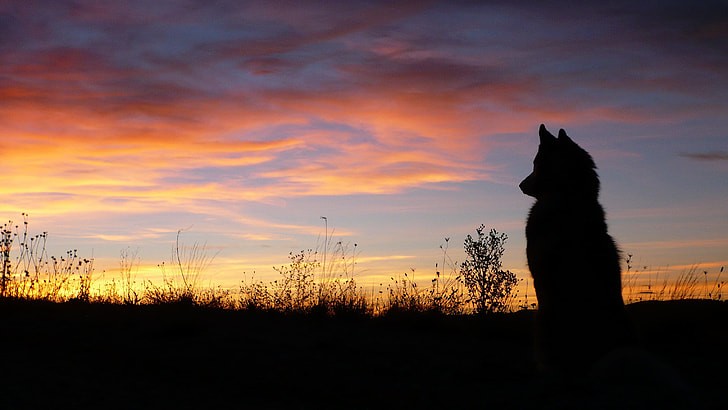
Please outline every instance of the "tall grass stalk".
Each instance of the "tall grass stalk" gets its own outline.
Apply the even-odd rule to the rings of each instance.
[[[121,300],[124,304],[137,304],[140,302],[141,298],[136,288],[136,277],[138,270],[140,261],[138,249],[133,251],[129,247],[120,252],[120,271],[122,291]]]
[[[670,296],[670,298],[674,300],[693,299],[698,295],[698,285],[700,280],[697,265],[694,265],[689,268],[681,272],[673,284]]]
[[[448,253],[450,238],[446,236],[444,245],[439,245],[442,252],[442,261],[439,266],[436,262],[435,278],[431,280],[432,285],[428,297],[427,304],[431,306],[433,310],[446,314],[460,314],[465,312],[466,308],[466,292],[458,268],[458,263],[452,259]]]
[[[724,269],[722,265],[719,271],[710,290],[707,295],[708,299],[717,300],[722,300],[722,292],[724,284],[724,281],[720,280]]]
[[[167,273],[167,264],[163,262],[158,266],[162,274],[162,285],[155,284],[150,281],[146,281],[145,292],[145,297],[153,303],[175,303],[202,304],[217,303],[217,300],[208,300],[211,295],[207,292],[200,292],[198,288],[200,278],[203,272],[209,268],[219,251],[211,255],[206,245],[195,242],[190,247],[180,241],[182,230],[178,230],[174,246],[172,250],[171,267],[174,273]]]

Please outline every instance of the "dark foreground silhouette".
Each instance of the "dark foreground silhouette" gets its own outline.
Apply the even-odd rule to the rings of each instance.
[[[541,124],[539,131],[540,143],[533,164],[533,172],[520,183],[521,192],[536,199],[529,213],[526,225],[527,259],[538,301],[536,322],[535,351],[543,379],[540,389],[553,400],[551,408],[585,409],[702,408],[704,399],[674,366],[642,346],[625,309],[622,295],[620,255],[613,238],[609,235],[604,211],[598,199],[600,184],[593,158],[561,129],[555,137]]]
[[[560,385],[539,375],[532,352],[534,311],[527,311],[484,318],[417,315],[376,318],[361,317],[339,318],[216,310],[184,306],[133,306],[0,300],[1,335],[0,340],[0,409],[43,408],[148,408],[152,409],[215,408],[355,409],[410,408],[584,408],[582,400],[593,395],[579,386]],[[725,350],[728,341],[728,304],[720,301],[645,302],[626,307],[647,348],[679,371],[708,408],[727,408]]]
[[[539,131],[540,144],[534,161],[533,172],[519,184],[522,192],[537,199],[529,213],[526,226],[527,258],[538,300],[537,345],[539,361],[546,371],[570,377],[580,378],[608,353],[617,348],[633,344],[634,336],[626,318],[622,296],[620,257],[614,241],[608,232],[604,211],[598,200],[600,184],[593,158],[561,129],[556,138],[541,124]]]

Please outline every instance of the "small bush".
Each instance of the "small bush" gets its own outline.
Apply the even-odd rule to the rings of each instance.
[[[309,310],[315,303],[316,289],[316,285],[314,281],[314,272],[320,265],[316,258],[317,254],[310,249],[308,252],[302,251],[298,253],[289,253],[290,264],[278,268],[274,268],[281,276],[281,280],[277,280],[272,283],[272,295],[273,303],[276,308],[285,311],[302,311]]]
[[[505,250],[504,246],[508,236],[503,233],[498,233],[495,229],[491,229],[487,236],[484,232],[486,226],[482,225],[476,229],[477,238],[468,235],[464,243],[467,259],[461,264],[460,277],[468,291],[469,302],[473,304],[476,313],[482,314],[507,311],[514,296],[513,291],[518,282],[516,275],[508,270],[503,271],[501,259]]]

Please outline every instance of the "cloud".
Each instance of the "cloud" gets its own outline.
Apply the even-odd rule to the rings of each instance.
[[[415,258],[415,256],[409,255],[387,255],[383,256],[375,256],[361,257],[357,258],[357,263],[363,263],[383,261],[402,260],[410,260]]]
[[[269,203],[301,196],[387,194],[477,180],[493,180],[494,165],[486,162],[496,134],[518,134],[547,119],[566,123],[606,120],[640,122],[649,114],[661,118],[689,117],[722,104],[721,84],[726,83],[719,40],[725,37],[720,15],[709,8],[669,4],[653,13],[642,13],[628,2],[588,13],[586,7],[549,7],[501,2],[469,4],[360,2],[336,6],[317,1],[300,8],[285,2],[256,3],[158,2],[153,7],[139,1],[123,6],[81,1],[23,4],[1,9],[0,21],[7,22],[0,57],[0,128],[6,171],[16,176],[1,191],[11,198],[6,206],[26,206],[47,194],[47,212],[66,212],[76,204],[99,210],[113,200],[129,212],[153,211],[161,206],[211,211],[201,202],[216,201],[221,207],[247,200]],[[693,159],[723,159],[723,153],[685,154]]]
[[[686,153],[680,154],[680,156],[690,159],[700,161],[728,161],[728,152],[724,151],[710,151],[708,152]]]
[[[631,167],[626,155],[639,155],[648,176],[654,153],[637,135],[655,136],[651,142],[691,159],[725,161],[724,151],[707,151],[697,141],[719,140],[724,124],[728,27],[724,2],[647,2],[560,2],[543,5],[532,2],[405,2],[404,6],[381,1],[309,2],[303,5],[289,1],[251,2],[184,0],[114,2],[30,0],[0,4],[0,146],[4,175],[0,214],[14,215],[27,210],[36,222],[55,234],[95,243],[96,257],[128,241],[167,251],[177,229],[187,226],[232,254],[247,253],[248,258],[215,259],[227,276],[239,275],[240,267],[264,270],[281,263],[290,248],[270,257],[264,247],[296,247],[324,233],[319,215],[328,215],[332,222],[348,219],[356,227],[336,233],[361,243],[392,240],[400,234],[427,242],[424,231],[398,229],[400,223],[431,217],[423,230],[431,232],[470,224],[460,220],[471,213],[496,218],[503,212],[520,212],[520,202],[506,210],[502,204],[513,202],[491,184],[515,183],[532,156],[538,123],[592,131],[595,152],[605,158],[605,173],[613,163]],[[387,281],[393,271],[408,271],[420,252],[395,244],[357,258],[357,271]],[[687,209],[679,200],[669,208],[629,211],[617,202],[615,215],[640,219],[639,224],[665,220],[665,226],[715,214],[720,208],[698,198],[711,211]],[[640,249],[722,249],[724,240],[671,241],[645,242]],[[502,220],[513,221],[513,232],[521,232],[522,215],[507,215]],[[676,137],[686,128],[692,131],[690,143]],[[431,190],[454,191],[441,196]]]
[[[658,249],[662,250],[667,249],[711,248],[725,248],[728,244],[728,238],[719,238],[715,239],[695,239],[655,241],[650,241],[631,243],[626,243],[622,246],[625,248],[644,249]]]

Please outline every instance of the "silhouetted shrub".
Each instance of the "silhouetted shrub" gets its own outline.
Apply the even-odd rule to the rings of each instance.
[[[272,287],[272,297],[275,308],[285,311],[304,311],[314,305],[314,298],[316,294],[316,285],[314,281],[314,272],[319,268],[320,264],[316,258],[316,253],[310,250],[308,252],[302,251],[298,253],[289,253],[290,264],[277,268],[273,268],[281,275],[281,279],[273,282]]]
[[[464,246],[467,258],[461,265],[460,272],[460,278],[467,288],[469,302],[473,304],[475,312],[481,314],[507,311],[513,296],[513,291],[518,282],[516,275],[508,270],[503,271],[501,259],[505,250],[504,246],[508,236],[503,233],[498,233],[495,229],[491,229],[487,236],[484,232],[486,226],[482,225],[476,229],[477,238],[468,235],[464,242]]]

